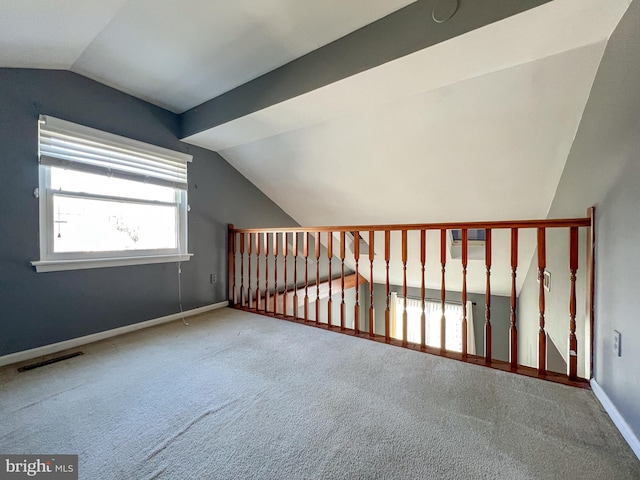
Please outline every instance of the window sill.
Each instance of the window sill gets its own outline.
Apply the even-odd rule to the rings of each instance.
[[[108,258],[94,259],[62,260],[38,261],[34,261],[30,264],[35,267],[38,273],[48,272],[112,267],[162,263],[189,261],[193,254],[174,254],[170,255],[143,256],[133,257]]]

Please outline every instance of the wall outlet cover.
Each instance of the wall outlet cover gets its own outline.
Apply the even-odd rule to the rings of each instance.
[[[545,270],[543,273],[544,287],[547,292],[550,292],[551,277],[551,273],[549,271]]]

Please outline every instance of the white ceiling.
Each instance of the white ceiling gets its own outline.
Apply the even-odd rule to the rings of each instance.
[[[166,0],[2,0],[0,8],[0,67],[68,69],[175,112],[182,112],[238,86],[393,12],[416,0],[190,0],[186,1]]]
[[[222,150],[224,158],[262,190],[296,220],[305,225],[344,225],[530,218],[545,217],[567,158],[605,43],[601,42],[592,45],[403,98],[321,122]]]
[[[185,141],[219,151],[224,158],[302,225],[345,225],[546,218],[584,110],[607,40],[628,6],[629,0],[557,0],[284,102],[189,137]],[[496,255],[493,292],[504,295],[510,292],[508,257]],[[535,249],[535,238],[521,234],[519,289]],[[484,266],[470,262],[469,291],[484,291]],[[449,258],[448,288],[458,291],[461,280],[460,261]],[[419,286],[419,272],[410,269],[418,264],[418,249],[409,249],[408,285]],[[438,262],[428,265],[428,287],[439,288]],[[497,234],[493,241],[495,252],[509,252],[509,236]],[[391,283],[402,282],[402,264],[391,260]]]
[[[628,6],[629,0],[557,0],[327,86],[187,138],[187,142],[215,150],[302,225],[389,223],[530,218],[543,218],[547,214],[583,112],[607,39]]]
[[[541,218],[547,216],[608,38],[632,0],[557,0],[190,137],[185,141],[215,150],[302,225],[423,222]],[[0,67],[50,68],[71,70],[173,111],[182,112],[345,35],[408,4],[412,0],[218,0],[160,1],[148,0],[3,0],[0,9]],[[470,291],[483,291],[483,269],[470,269]],[[523,239],[520,265],[527,265],[535,247],[534,239]],[[508,277],[496,279],[495,292],[508,293]],[[392,279],[400,279],[401,266],[392,259]],[[497,252],[508,239],[494,236],[494,247]],[[417,278],[410,260],[409,284],[418,285]],[[452,260],[451,280],[457,285],[458,268]]]

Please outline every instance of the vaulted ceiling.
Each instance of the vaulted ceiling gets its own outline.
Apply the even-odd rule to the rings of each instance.
[[[118,0],[4,0],[0,9],[0,67],[68,69],[182,115],[185,141],[217,152],[301,225],[360,224],[540,218],[548,214],[607,42],[632,0],[541,0],[468,2],[464,0],[278,0],[190,1]],[[522,254],[531,257],[533,242]]]
[[[227,121],[203,122],[184,140],[216,151],[302,225],[528,218],[544,217],[550,206],[607,40],[631,0],[527,0],[518,15],[500,5],[510,2],[490,0],[481,9],[456,0],[320,0],[300,2],[296,0],[156,2],[152,0],[63,0],[45,2],[6,0],[0,16],[0,67],[69,69],[180,114],[244,84],[372,23],[397,23],[370,47],[378,49],[407,40],[392,33],[415,28],[435,36],[434,44],[406,55],[395,53],[373,68],[359,67],[340,78],[230,117]],[[312,59],[322,71],[330,71],[352,47],[346,40],[335,50],[325,49],[333,58]],[[425,14],[459,4],[458,11],[447,23],[439,24]],[[506,17],[480,19],[480,29],[463,15],[482,17],[486,11],[504,9]],[[398,13],[403,10],[425,15],[417,20]]]
[[[222,156],[301,224],[307,225],[405,223],[546,217],[584,110],[608,38],[630,2],[556,0],[394,60],[192,134],[185,141],[221,152]],[[436,23],[426,18],[425,28]]]
[[[197,0],[175,1],[139,0],[3,0],[0,9],[0,67],[67,69],[168,109],[180,113],[280,66],[378,19],[412,2],[412,0],[319,0],[310,1],[288,0]]]

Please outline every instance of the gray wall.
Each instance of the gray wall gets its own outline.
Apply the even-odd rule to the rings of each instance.
[[[173,263],[45,273],[36,273],[28,262],[39,259],[38,202],[31,193],[38,184],[37,142],[37,119],[39,114],[46,114],[157,145],[193,154],[194,160],[189,166],[189,251],[195,255],[190,262],[182,263],[183,307],[189,309],[226,300],[226,223],[238,226],[290,226],[296,223],[216,153],[185,144],[178,140],[179,117],[167,111],[70,72],[11,69],[0,69],[0,225],[0,356],[179,312],[177,266]],[[218,283],[212,286],[208,280],[211,273],[218,273]]]
[[[493,359],[508,361],[509,355],[510,297],[491,295],[492,350]],[[484,294],[467,293],[468,300],[474,302],[473,311],[476,346],[476,355],[480,356],[484,355],[485,298]],[[384,314],[386,306],[386,286],[382,284],[374,284],[375,328],[377,332],[384,332]],[[459,302],[461,298],[461,292],[447,291],[446,296],[447,301]],[[425,299],[440,299],[440,291],[426,289]],[[408,297],[420,298],[420,288],[407,287]],[[390,291],[401,295],[402,286],[390,285]],[[368,310],[369,302],[369,294],[366,290],[363,302]]]
[[[640,4],[637,0],[632,3],[608,42],[574,142],[549,213],[550,217],[583,216],[589,206],[596,205],[596,289],[595,300],[594,377],[636,435],[640,437],[640,384],[639,378],[640,361],[640,325],[638,321],[640,249],[636,246],[640,230],[638,218],[640,175],[638,168],[640,161],[640,69]],[[616,357],[613,352],[613,329],[622,332],[622,358]]]
[[[636,437],[640,437],[640,300],[640,288],[640,142],[636,142],[637,149],[608,194],[598,206],[597,241],[597,261],[596,280],[597,287],[595,344],[595,377],[635,433]],[[613,354],[613,330],[621,332],[622,357]]]

